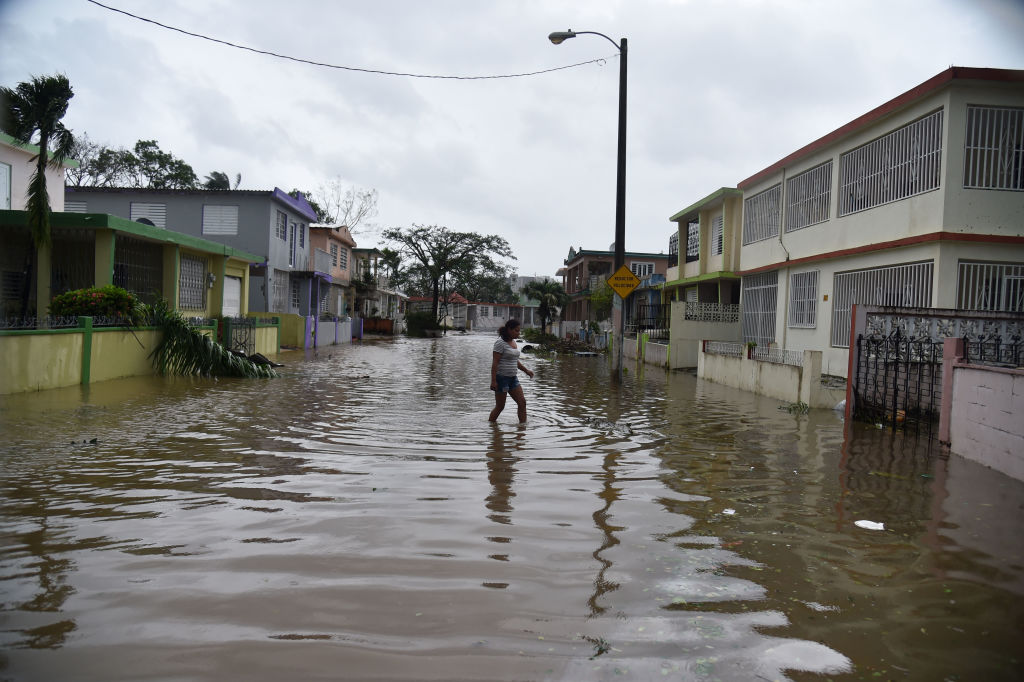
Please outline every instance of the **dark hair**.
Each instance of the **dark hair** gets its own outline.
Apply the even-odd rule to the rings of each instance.
[[[509,319],[503,326],[498,329],[498,335],[506,342],[512,338],[511,334],[511,330],[521,326],[521,323],[515,319]]]

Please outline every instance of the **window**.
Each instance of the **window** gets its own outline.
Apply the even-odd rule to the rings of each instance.
[[[724,219],[723,215],[719,215],[712,219],[712,230],[711,241],[712,255],[718,256],[723,254],[724,228]]]
[[[502,317],[500,308],[497,306],[493,306],[492,309],[493,317],[496,318],[500,318]]]
[[[238,206],[231,206],[203,205],[202,234],[207,235],[238,235]]]
[[[791,276],[790,293],[789,327],[812,328],[816,327],[816,315],[818,271],[795,273]]]
[[[779,232],[781,191],[781,183],[744,200],[743,225],[743,244],[746,245],[778,236]]]
[[[283,241],[287,241],[287,233],[288,223],[286,214],[278,209],[276,213],[275,233],[277,237]]]
[[[988,262],[974,262],[960,261],[958,270],[957,297],[957,309],[1011,312],[1024,312],[1024,263],[1011,264]]]
[[[965,145],[964,188],[1012,190],[1024,191],[1024,108],[1012,108],[967,106],[967,127]]]
[[[338,244],[332,243],[330,246],[330,253],[332,262],[332,266],[337,267],[338,265],[339,249]]]
[[[639,278],[642,280],[650,276],[654,271],[654,262],[634,262],[630,264],[631,271]]]
[[[841,156],[839,188],[840,197],[839,216],[846,215],[936,189],[940,186],[942,144],[943,110],[931,114]]]
[[[906,264],[834,274],[831,343],[833,347],[849,347],[852,304],[925,308],[931,306],[933,261],[917,263]]]
[[[699,221],[690,221],[687,226],[687,236],[685,260],[687,263],[699,260],[699,249],[700,241],[699,237],[700,229]]]
[[[288,265],[294,267],[296,258],[297,248],[297,224],[293,220],[290,224],[289,253]]]
[[[300,223],[298,227],[299,227],[299,248],[305,248],[305,235],[306,225]]]
[[[182,254],[180,262],[179,287],[179,308],[192,311],[205,310],[206,306],[206,280],[207,264],[205,259],[192,255]]]
[[[745,342],[753,342],[759,345],[768,346],[774,341],[776,319],[778,271],[772,271],[742,277],[742,337]]]
[[[829,220],[833,162],[829,161],[795,176],[786,182],[786,233]]]
[[[130,202],[130,220],[134,222],[140,222],[149,221],[145,224],[151,224],[157,227],[166,228],[166,204],[160,203]]]
[[[293,278],[290,282],[291,302],[292,309],[298,309],[300,305],[300,292],[299,281]]]
[[[7,210],[11,209],[11,165],[4,163],[0,163],[0,209]]]
[[[347,247],[342,246],[339,251],[339,267],[343,269],[348,269],[348,251]]]
[[[65,201],[64,212],[83,213],[87,213],[87,202],[83,201]]]
[[[271,312],[287,312],[287,294],[289,277],[287,271],[275,269],[273,272],[272,295],[272,305]]]

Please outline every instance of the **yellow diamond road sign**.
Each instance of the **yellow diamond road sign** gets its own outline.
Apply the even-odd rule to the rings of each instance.
[[[617,271],[608,278],[607,282],[618,295],[624,299],[642,282],[626,265],[622,265]]]

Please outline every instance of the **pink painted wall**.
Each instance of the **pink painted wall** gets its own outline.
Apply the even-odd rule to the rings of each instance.
[[[1019,480],[1024,480],[1024,370],[968,365],[954,362],[947,365],[952,377],[952,391],[944,394],[942,403],[949,405],[948,418],[948,435],[951,451],[984,464]]]

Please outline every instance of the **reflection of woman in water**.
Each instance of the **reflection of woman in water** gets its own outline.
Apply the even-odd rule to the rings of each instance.
[[[500,337],[493,346],[490,389],[495,391],[495,406],[489,416],[489,421],[496,421],[503,409],[509,394],[516,403],[519,421],[524,423],[527,419],[525,394],[517,378],[518,370],[522,370],[532,378],[534,373],[519,362],[520,351],[517,342],[521,328],[520,322],[510,318],[498,331]]]

